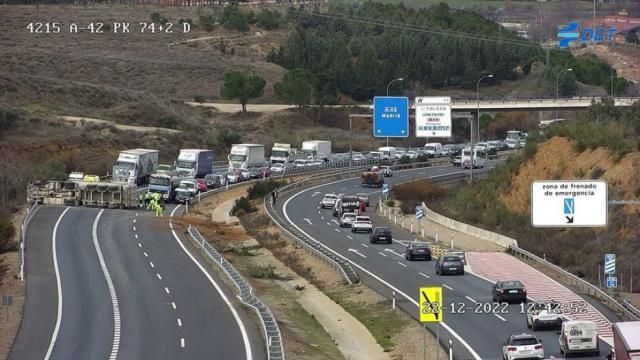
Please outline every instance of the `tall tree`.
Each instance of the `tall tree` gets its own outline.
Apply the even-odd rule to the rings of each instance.
[[[223,99],[238,99],[242,106],[242,111],[246,113],[246,105],[248,100],[262,96],[264,87],[267,84],[265,80],[252,72],[249,73],[245,71],[233,71],[225,73],[222,86],[221,87],[221,95]]]
[[[301,107],[310,104],[313,94],[314,87],[316,86],[316,78],[310,71],[303,69],[292,69],[283,76],[282,80],[274,85],[274,90],[277,96],[284,102]]]

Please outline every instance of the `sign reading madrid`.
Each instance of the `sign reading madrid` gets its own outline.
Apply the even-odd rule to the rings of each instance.
[[[452,126],[451,123],[451,97],[415,97],[416,124],[416,137],[451,137]]]
[[[373,120],[373,133],[374,137],[409,137],[409,101],[407,97],[379,97],[374,97]]]
[[[531,219],[533,227],[602,227],[607,225],[608,204],[607,193],[607,182],[600,180],[559,180],[557,181],[533,181],[531,188]]]

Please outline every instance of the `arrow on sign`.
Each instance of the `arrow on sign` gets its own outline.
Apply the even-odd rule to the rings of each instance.
[[[360,256],[364,258],[366,258],[368,257],[363,254],[362,254],[356,249],[349,248],[348,250],[349,252],[353,252]]]
[[[567,222],[567,224],[572,224],[574,220],[573,216],[569,217],[570,216],[566,216]]]
[[[428,297],[426,293],[423,291],[422,290],[422,294],[425,299],[427,303],[431,304],[431,302]],[[438,319],[439,313],[437,312],[432,313],[434,314],[436,320]]]
[[[400,257],[404,257],[404,256],[398,253],[391,249],[387,248],[385,248],[384,251],[386,252],[390,252]]]

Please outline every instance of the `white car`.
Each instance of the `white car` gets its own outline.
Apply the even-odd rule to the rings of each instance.
[[[531,328],[534,331],[544,327],[556,328],[560,328],[563,321],[563,317],[560,312],[560,304],[555,302],[546,303],[540,302],[530,303],[525,304],[527,312],[526,314],[527,322],[527,327]]]
[[[337,195],[332,193],[333,194],[325,194],[320,203],[320,207],[324,209],[327,208],[333,208],[335,204],[337,199]]]
[[[580,353],[600,354],[599,353],[598,333],[596,325],[593,321],[565,321],[562,324],[558,340],[560,352],[568,357],[569,354]]]
[[[406,156],[411,159],[416,159],[418,157],[418,153],[415,151],[411,150],[406,152],[405,155]]]
[[[370,233],[374,230],[373,229],[372,223],[370,217],[366,216],[356,216],[356,217],[352,224],[351,231],[352,233],[363,231]]]
[[[350,213],[344,213],[340,219],[339,221],[340,227],[351,227],[356,218],[356,213],[352,213],[348,212]]]
[[[396,159],[400,159],[404,156],[406,152],[403,150],[396,150],[396,154],[395,155]]]
[[[384,177],[391,177],[393,176],[393,172],[390,166],[382,166],[381,165],[380,170],[383,174]]]
[[[523,334],[517,335],[511,335],[508,340],[504,344],[502,348],[503,358],[505,360],[520,359],[544,359],[544,349],[541,343],[534,334]]]
[[[286,171],[287,167],[284,163],[274,163],[270,168],[271,172],[274,174],[282,174]]]

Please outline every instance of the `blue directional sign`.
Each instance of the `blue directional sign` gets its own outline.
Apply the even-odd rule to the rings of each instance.
[[[389,191],[389,185],[385,183],[384,185],[383,183],[382,191],[383,195],[388,195]]]
[[[416,219],[422,219],[424,216],[423,210],[421,206],[417,206],[416,205],[415,210]]]
[[[374,97],[373,133],[374,137],[409,137],[409,99],[406,97]]]
[[[610,276],[606,278],[606,284],[607,288],[617,288],[617,276]]]
[[[616,259],[616,255],[614,254],[605,254],[604,266],[605,274],[610,275],[615,274],[616,267],[615,265]]]

